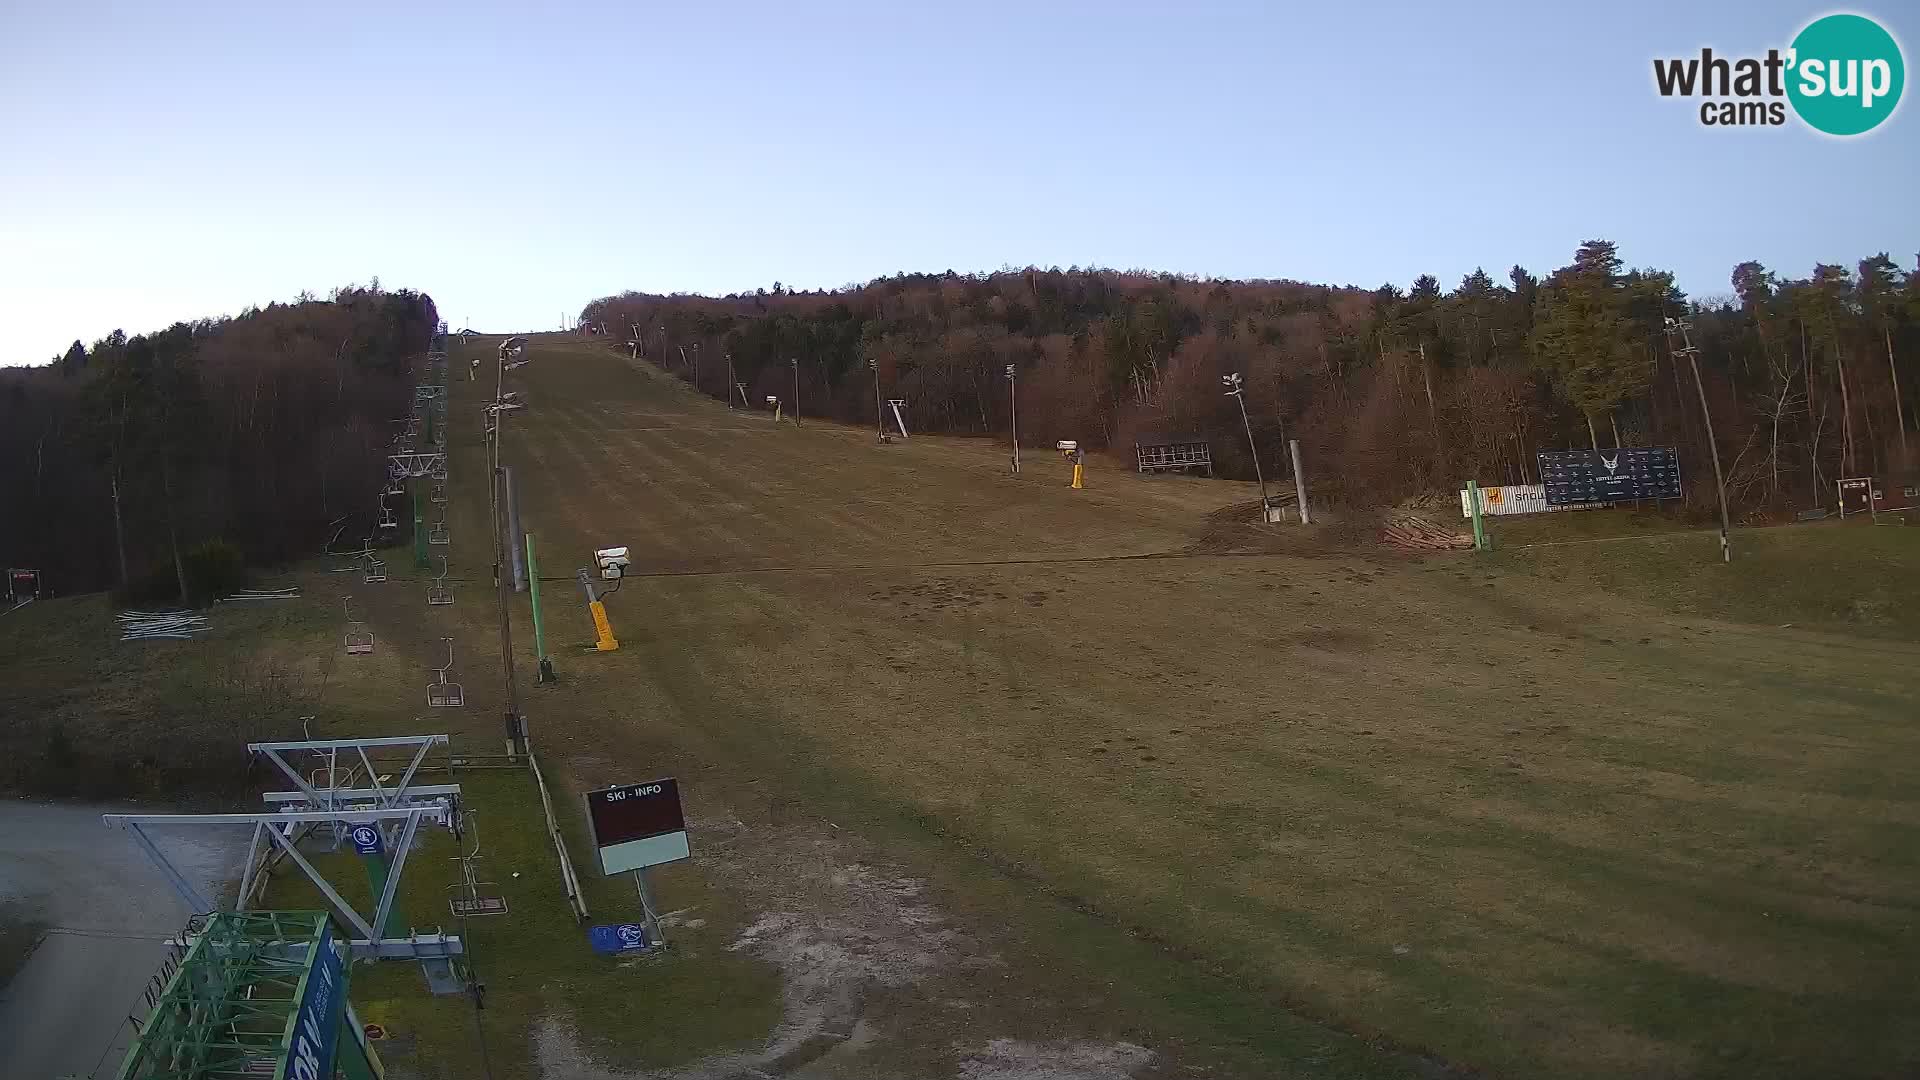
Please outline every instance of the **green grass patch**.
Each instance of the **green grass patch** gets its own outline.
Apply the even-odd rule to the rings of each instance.
[[[451,834],[434,829],[411,855],[402,881],[403,927],[461,934],[473,972],[485,987],[485,1009],[477,1012],[467,996],[432,996],[416,964],[393,961],[356,964],[350,995],[364,1022],[382,1024],[391,1039],[379,1049],[418,1076],[459,1080],[482,1075],[482,1050],[496,1078],[536,1077],[534,1041],[537,1025],[546,1019],[580,1032],[580,1044],[594,1057],[628,1068],[663,1068],[719,1051],[760,1044],[779,1017],[779,976],[756,960],[725,948],[741,926],[741,913],[692,874],[656,871],[658,898],[669,910],[696,908],[705,925],[670,929],[671,947],[658,957],[615,959],[593,953],[564,900],[555,855],[546,837],[532,774],[517,770],[462,770],[456,777],[477,827],[481,856],[475,867],[485,895],[503,896],[511,908],[505,915],[455,920],[447,905],[461,873]],[[598,877],[571,803],[556,791],[556,808],[573,832],[568,841],[595,924],[638,921],[641,913],[629,879]],[[344,896],[364,912],[371,908],[365,862],[349,851],[312,858]],[[296,867],[278,873],[267,895],[271,906],[298,908],[324,904]]]
[[[1596,589],[1677,612],[1768,625],[1792,624],[1876,637],[1920,640],[1920,529],[1839,522],[1736,530],[1731,537],[1733,563],[1721,562],[1716,530],[1682,530],[1657,515],[1627,512],[1587,512],[1498,521],[1489,567],[1523,572],[1555,585]]]
[[[244,744],[252,740],[298,737],[300,704],[318,692],[325,675],[311,658],[327,653],[326,640],[335,631],[312,601],[219,605],[210,612],[213,627],[198,639],[121,642],[114,609],[104,593],[42,600],[0,618],[0,789],[47,795],[105,798],[219,798],[245,791],[256,776],[245,767]]]

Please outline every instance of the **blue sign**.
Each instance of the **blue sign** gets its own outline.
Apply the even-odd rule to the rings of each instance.
[[[610,955],[647,949],[650,945],[644,926],[635,922],[616,925],[599,925],[591,927],[589,931],[590,943],[595,952]]]
[[[353,826],[350,832],[350,837],[356,852],[361,855],[380,855],[384,849],[382,834],[376,826],[368,824]]]
[[[332,944],[332,929],[330,923],[317,941],[315,956],[304,979],[299,1006],[293,1018],[293,1036],[289,1046],[289,1055],[279,1074],[287,1080],[332,1080],[334,1051],[340,1010],[344,999],[341,959]]]

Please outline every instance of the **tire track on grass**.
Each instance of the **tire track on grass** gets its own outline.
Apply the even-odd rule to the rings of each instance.
[[[653,450],[664,460],[670,458],[684,474],[700,480],[712,491],[725,493],[731,503],[744,506],[751,515],[767,524],[767,535],[802,537],[799,528],[802,524],[826,523],[830,528],[821,534],[810,531],[803,536],[808,547],[836,547],[846,544],[870,545],[886,543],[889,534],[832,509],[831,501],[812,498],[799,485],[785,478],[788,472],[777,464],[771,468],[747,467],[729,470],[712,456],[664,437]],[[734,497],[730,487],[738,485],[752,494],[744,501]]]
[[[543,433],[550,448],[574,464],[571,476],[564,473],[550,460],[544,464],[548,470],[547,489],[567,502],[579,537],[591,537],[616,524],[635,551],[653,550],[660,559],[690,560],[698,558],[698,547],[688,542],[688,536],[666,512],[675,495],[652,501],[660,510],[650,512],[648,506],[635,501],[629,492],[632,487],[659,488],[668,486],[657,473],[643,473],[633,469],[631,460],[615,453],[606,440],[594,441],[591,451],[583,449],[570,432],[572,423],[549,424]],[[615,503],[621,508],[618,523],[605,520],[608,516],[581,512],[593,503]],[[575,493],[583,487],[601,497],[589,499]]]
[[[730,528],[717,516],[697,512],[705,496],[714,490],[672,460],[660,456],[652,446],[634,438],[607,438],[598,443],[601,453],[619,469],[621,474],[641,477],[649,487],[667,490],[655,501],[674,517],[665,518],[680,535],[707,535],[709,542],[697,549],[704,552],[734,550],[751,557],[755,549],[742,534]],[[638,516],[645,517],[645,509],[640,507],[624,485],[611,485],[610,497]],[[561,435],[569,451],[580,456],[571,436]],[[696,561],[700,556],[689,551],[685,558]]]

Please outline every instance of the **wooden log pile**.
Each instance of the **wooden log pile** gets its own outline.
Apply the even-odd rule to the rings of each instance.
[[[1467,550],[1473,547],[1472,536],[1439,525],[1425,518],[1413,515],[1401,515],[1392,519],[1383,527],[1381,539],[1385,545],[1407,551]]]

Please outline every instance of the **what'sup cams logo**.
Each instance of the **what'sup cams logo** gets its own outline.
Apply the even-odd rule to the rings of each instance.
[[[1700,98],[1699,123],[1711,127],[1784,126],[1789,105],[1802,122],[1827,135],[1844,137],[1864,134],[1882,125],[1896,111],[1904,86],[1904,60],[1898,41],[1876,21],[1860,15],[1841,13],[1818,18],[1799,31],[1787,49],[1769,49],[1764,57],[1731,58],[1715,55],[1711,48],[1703,48],[1697,56],[1653,60],[1654,81],[1661,97]]]

